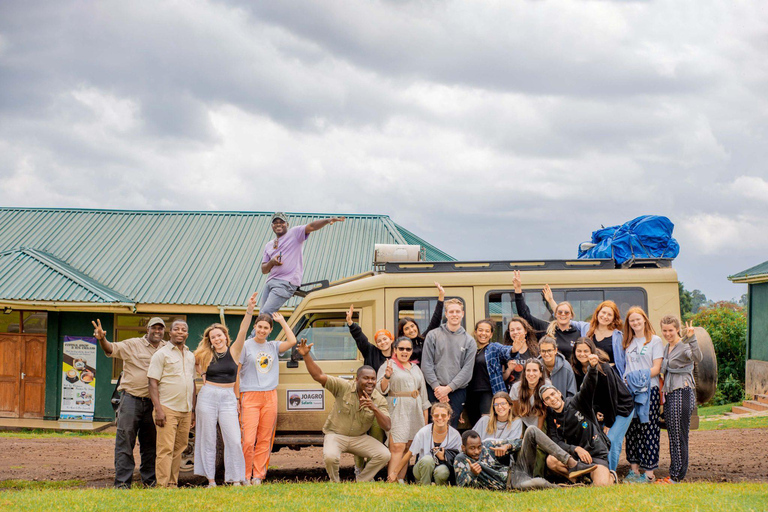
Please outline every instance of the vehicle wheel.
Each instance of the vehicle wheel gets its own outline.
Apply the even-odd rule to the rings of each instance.
[[[694,376],[696,383],[696,389],[697,403],[701,405],[710,401],[714,395],[717,388],[718,370],[715,350],[711,338],[705,329],[700,327],[695,327],[695,334],[698,341],[698,345],[702,353],[702,361],[694,364]]]

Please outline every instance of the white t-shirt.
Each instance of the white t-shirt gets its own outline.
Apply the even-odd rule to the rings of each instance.
[[[520,380],[514,383],[511,388],[509,393],[510,397],[513,401],[519,401],[520,392],[520,388],[525,377],[524,374]],[[532,415],[521,417],[522,421],[526,426],[538,426],[539,416],[531,414]],[[529,398],[529,406],[533,408],[535,398],[532,394]],[[545,385],[551,385],[552,383],[549,379],[545,379]]]
[[[663,358],[664,350],[663,342],[659,336],[654,335],[649,343],[645,345],[645,338],[634,338],[625,352],[626,356],[626,361],[625,376],[632,371],[650,369],[653,367],[654,360]],[[659,387],[660,383],[660,379],[658,375],[651,378],[651,387]]]
[[[239,386],[240,392],[255,391],[270,391],[277,388],[279,380],[279,341],[267,341],[263,343],[258,343],[252,338],[245,341],[240,360],[241,367],[240,372],[240,382]]]

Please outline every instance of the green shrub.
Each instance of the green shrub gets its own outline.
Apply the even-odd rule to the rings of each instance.
[[[725,302],[720,302],[698,312],[690,318],[694,326],[700,326],[707,330],[713,342],[718,364],[718,388],[712,403],[727,403],[742,400],[745,378],[747,317],[742,307],[734,304]]]

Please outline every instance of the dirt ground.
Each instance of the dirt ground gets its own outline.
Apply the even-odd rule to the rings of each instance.
[[[113,467],[114,441],[109,438],[96,438],[80,437],[64,439],[26,439],[0,438],[0,480],[16,479],[31,480],[59,480],[78,479],[85,480],[90,487],[103,487],[111,485],[114,476]],[[719,431],[695,431],[691,433],[690,443],[691,447],[688,481],[732,482],[751,481],[768,482],[768,429],[732,429]],[[272,455],[268,480],[309,480],[326,478],[321,448],[309,448],[294,452],[285,448]],[[669,463],[668,447],[665,432],[662,430],[661,462],[657,476],[666,476]],[[342,459],[342,478],[352,479],[352,456],[345,455]],[[625,474],[628,468],[623,460],[618,470],[620,474]],[[138,461],[138,448],[135,455]]]

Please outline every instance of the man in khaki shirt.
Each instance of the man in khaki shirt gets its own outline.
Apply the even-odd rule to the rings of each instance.
[[[390,452],[382,443],[367,434],[375,419],[384,431],[390,431],[391,422],[386,399],[375,389],[377,373],[371,366],[363,366],[358,369],[355,381],[350,382],[336,377],[325,375],[309,354],[312,344],[307,345],[307,339],[302,339],[296,350],[302,355],[308,371],[314,380],[324,386],[335,398],[335,403],[323,428],[325,436],[323,448],[324,460],[329,477],[333,482],[339,482],[339,465],[341,453],[351,453],[369,460],[357,477],[357,481],[372,481],[378,471],[386,465],[390,458]]]
[[[115,476],[114,487],[119,488],[130,488],[135,467],[133,452],[138,437],[141,458],[140,473],[143,484],[151,487],[156,484],[155,466],[156,450],[156,429],[152,418],[153,406],[149,396],[147,381],[147,371],[151,359],[157,350],[167,343],[163,340],[166,325],[160,317],[152,317],[147,326],[147,332],[145,336],[112,343],[108,341],[99,319],[92,323],[94,327],[94,335],[107,357],[123,359],[123,372],[119,388],[121,399],[116,420],[117,431],[115,441]]]
[[[195,388],[195,358],[191,351],[186,347],[185,342],[188,336],[188,327],[185,321],[176,320],[171,324],[170,343],[160,349],[153,355],[147,372],[149,392],[154,408],[155,423],[157,428],[157,454],[156,469],[158,487],[177,487],[178,478],[182,453],[188,445],[190,428],[194,425],[194,410],[196,397]]]

